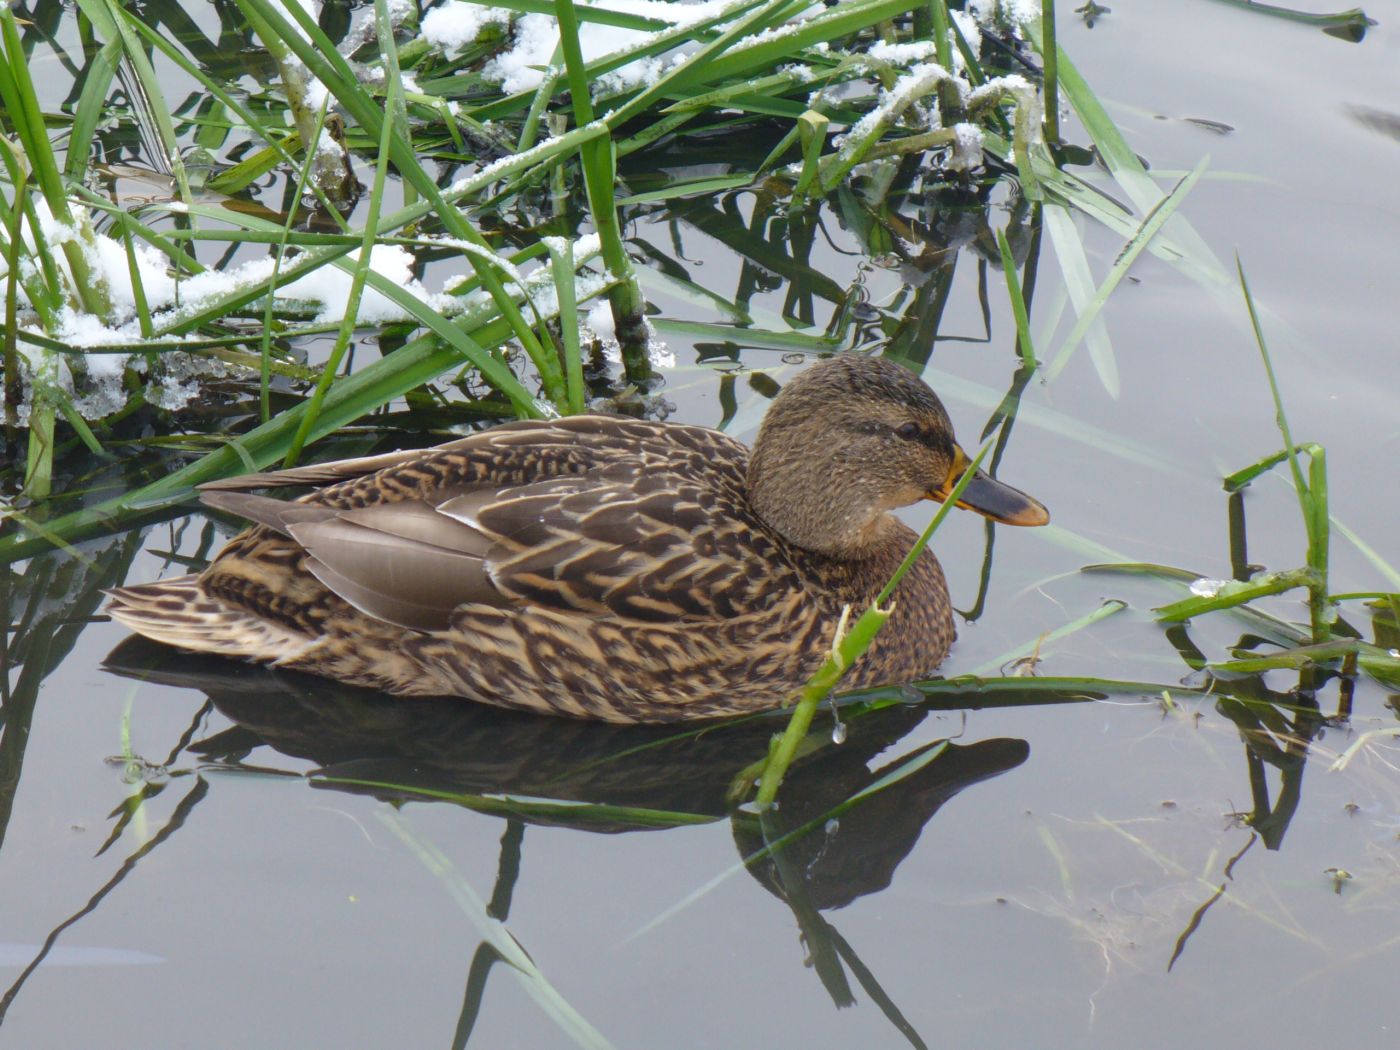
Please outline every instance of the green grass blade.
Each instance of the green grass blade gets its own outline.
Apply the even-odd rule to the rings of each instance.
[[[371,189],[365,226],[346,307],[337,337],[283,462],[284,469],[295,466],[318,416],[327,391],[336,376],[353,337],[367,276],[371,269],[372,257],[388,173],[389,147],[394,124],[394,115],[402,111],[402,86],[393,57],[394,41],[384,0],[375,0],[377,35],[384,50],[386,65],[393,71],[387,78],[389,97],[378,146],[374,183]],[[314,154],[319,150],[319,141],[307,143],[307,152]],[[323,127],[325,107],[316,125]]]
[[[982,447],[872,604],[845,633],[838,627],[831,654],[825,662],[800,690],[799,697],[785,732],[776,740],[764,767],[755,803],[760,810],[769,808],[775,801],[779,787],[807,732],[817,708],[849,668],[865,653],[891,613],[883,608],[904,576],[917,560],[932,537],[955,506],[994,444],[988,441]]]
[[[1261,597],[1285,592],[1298,587],[1313,587],[1317,581],[1317,575],[1308,568],[1258,574],[1248,581],[1226,581],[1211,595],[1196,596],[1155,609],[1159,621],[1178,622],[1213,611],[1240,606]]]
[[[120,40],[108,38],[108,42],[94,54],[83,81],[80,95],[73,112],[73,122],[70,126],[65,171],[69,179],[80,182],[86,177],[92,153],[92,143],[99,125],[107,116],[107,101],[122,53]]]
[[[1002,263],[1003,274],[1011,304],[1017,332],[1017,348],[1027,369],[1034,370],[1038,365],[1030,329],[1029,316],[1012,252],[1004,230],[998,229],[995,233]]]

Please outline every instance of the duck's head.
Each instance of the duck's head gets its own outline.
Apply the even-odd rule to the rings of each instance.
[[[909,370],[889,360],[846,352],[814,365],[785,385],[765,417],[751,455],[747,479],[749,501],[762,519],[796,546],[832,556],[854,558],[872,553],[892,524],[886,512],[925,499],[943,500],[966,472],[970,459],[956,443],[948,414],[933,391]],[[1039,501],[978,471],[957,504],[997,521],[1017,525],[1044,525],[1050,517]]]

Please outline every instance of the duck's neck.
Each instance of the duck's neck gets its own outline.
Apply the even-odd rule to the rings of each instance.
[[[881,548],[900,525],[880,503],[873,483],[868,481],[854,464],[820,465],[811,458],[811,450],[793,450],[791,455],[770,452],[761,445],[752,452],[747,474],[747,491],[751,506],[763,522],[795,546],[836,559],[865,560]]]

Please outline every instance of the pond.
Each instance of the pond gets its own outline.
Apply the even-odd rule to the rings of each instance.
[[[0,877],[5,893],[0,1046],[961,1047],[1395,1046],[1400,1024],[1391,979],[1400,957],[1400,678],[1383,658],[1400,640],[1393,601],[1343,600],[1336,634],[1374,642],[1371,666],[1218,666],[1308,639],[1308,592],[1296,589],[1173,624],[1153,611],[1253,573],[1304,566],[1309,546],[1286,463],[1230,496],[1221,479],[1280,450],[1274,401],[1235,266],[1246,273],[1295,442],[1325,446],[1331,594],[1394,594],[1400,351],[1391,321],[1400,237],[1395,24],[1383,7],[1358,41],[1218,0],[1157,4],[1118,0],[1091,20],[1061,3],[1058,40],[1163,191],[1187,189],[1165,229],[1184,257],[1137,256],[1077,349],[1056,358],[1075,328],[1080,266],[1100,286],[1142,215],[1123,234],[1072,209],[1037,222],[1003,182],[959,207],[931,191],[863,209],[842,189],[793,219],[760,186],[733,186],[631,212],[624,232],[653,308],[661,376],[641,408],[751,440],[774,392],[826,348],[884,352],[912,364],[942,396],[969,452],[1013,392],[996,471],[1051,508],[1047,529],[1001,529],[955,513],[933,539],[960,616],[945,676],[997,676],[879,694],[885,700],[847,708],[844,741],[825,708],[770,814],[728,801],[735,775],[763,756],[782,715],[697,731],[605,726],[498,712],[462,702],[402,702],[313,679],[142,647],[101,614],[101,588],[191,571],[239,526],[195,509],[14,562],[4,580],[9,622],[0,771]],[[224,424],[243,426],[257,383],[191,407],[169,434],[128,434],[104,460],[72,449],[53,468],[64,511],[189,461]],[[476,422],[461,398],[430,403],[413,394],[369,425],[322,443],[337,455],[437,441]],[[646,162],[670,179],[715,178],[750,169],[772,143],[714,138],[675,143]],[[1029,327],[1043,368],[1025,376],[994,230],[1011,228],[1019,259],[1038,250]],[[38,41],[31,66],[53,105],[70,93],[72,68]],[[29,12],[55,47],[76,47],[75,15],[54,3]],[[1069,155],[1072,170],[1112,201],[1126,189],[1088,155]],[[333,329],[297,346],[317,368],[332,353]],[[1066,106],[1062,137],[1083,149],[1091,136]],[[1085,570],[1103,562],[1181,568],[1183,573]],[[783,346],[773,335],[785,317],[811,325]],[[934,512],[926,502],[901,513],[920,529]],[[629,193],[663,186],[637,167]],[[1097,691],[1062,679],[1144,684]]]

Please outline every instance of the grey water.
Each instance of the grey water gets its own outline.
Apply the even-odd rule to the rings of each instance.
[[[213,552],[225,526],[191,515],[13,566],[4,580],[13,628],[0,754],[0,1047],[967,1047],[1393,1047],[1400,1036],[1400,738],[1360,734],[1396,728],[1400,699],[1372,680],[1318,685],[1316,714],[1294,711],[1298,674],[1278,671],[1216,696],[1142,694],[1070,702],[900,705],[853,720],[837,744],[830,712],[817,715],[822,752],[795,772],[778,813],[764,822],[724,801],[731,777],[761,754],[776,723],[759,722],[696,738],[503,715],[459,705],[404,705],[295,678],[127,651],[127,675],[103,665],[125,632],[99,617],[97,586],[153,578]],[[1394,319],[1400,228],[1393,8],[1358,43],[1209,0],[1159,4],[1119,0],[1090,28],[1062,3],[1060,41],[1153,172],[1173,182],[1209,154],[1208,169],[1179,212],[1231,274],[1237,251],[1261,309],[1295,437],[1327,447],[1335,592],[1396,591],[1400,362]],[[1237,286],[1204,284],[1146,253],[1105,308],[1117,393],[1085,346],[1052,381],[1030,381],[998,472],[1052,508],[1050,529],[997,531],[991,550],[982,520],[957,514],[935,540],[963,619],[946,674],[1009,672],[1034,653],[1038,674],[1178,684],[1191,676],[1193,652],[1225,660],[1253,626],[1224,614],[1166,631],[1150,612],[1184,592],[1146,577],[1083,572],[1085,564],[1118,560],[1182,566],[1211,579],[1232,576],[1229,503],[1220,478],[1279,449],[1274,410]],[[975,234],[927,243],[927,267],[870,258],[834,209],[825,211],[810,270],[885,305],[938,281],[941,312],[924,369],[970,447],[1015,380],[1015,330],[1004,290]],[[665,387],[675,417],[752,437],[773,388],[804,366],[803,356],[671,334]],[[1302,564],[1304,544],[1294,493],[1279,472],[1254,483],[1242,501],[1250,562],[1278,570]],[[693,280],[730,296],[744,263],[699,209],[628,231],[670,253],[677,237]],[[1044,358],[1073,326],[1057,265],[1042,264],[1031,323]],[[754,312],[783,313],[792,288],[772,272],[751,285]],[[1106,273],[1123,239],[1084,223],[1092,271]],[[1353,602],[1345,613],[1363,635],[1395,646],[1395,624]],[[699,305],[655,296],[665,319],[712,320]],[[832,817],[831,808],[897,770],[898,782]],[[1045,636],[1117,601],[1127,606],[1059,639]],[[808,834],[747,866],[741,860],[813,820]],[[1302,622],[1304,605],[1288,594],[1261,608]],[[738,192],[711,209],[751,215],[754,195]]]

